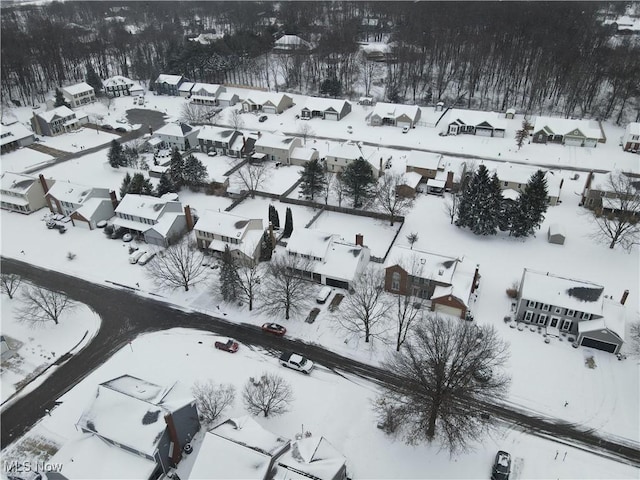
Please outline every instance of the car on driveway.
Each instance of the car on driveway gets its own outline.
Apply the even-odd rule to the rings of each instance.
[[[270,333],[275,335],[282,336],[286,333],[286,329],[284,326],[274,323],[264,323],[261,328],[263,332]]]
[[[233,339],[229,339],[223,342],[221,341],[216,341],[214,344],[215,348],[221,350],[226,351],[230,353],[234,353],[238,351],[239,346],[237,342],[236,343]]]
[[[492,471],[491,480],[508,480],[511,472],[511,458],[510,454],[504,451],[498,451],[496,455]]]
[[[263,115],[259,117],[259,121],[260,123],[264,122],[269,119],[268,118],[266,115]]]
[[[299,371],[306,374],[310,373],[314,366],[313,362],[298,354],[291,352],[282,353],[279,360],[280,364],[288,368]]]
[[[402,133],[405,134],[409,132],[410,127],[408,126],[404,126],[402,129]]]
[[[130,233],[125,233],[122,238],[123,241],[126,242],[131,242],[133,238],[132,234]]]

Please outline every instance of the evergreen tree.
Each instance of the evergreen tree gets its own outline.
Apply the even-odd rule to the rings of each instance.
[[[127,172],[124,178],[120,188],[120,198],[122,198],[128,193],[129,193],[130,186],[132,179],[129,173]]]
[[[234,301],[238,298],[239,289],[238,280],[238,267],[227,243],[222,256],[219,275],[220,291],[225,302]]]
[[[500,217],[502,198],[499,181],[495,173],[490,179],[488,171],[484,165],[480,165],[463,192],[458,211],[458,216],[456,220],[456,225],[462,227],[468,227],[475,235],[492,235],[496,233]]]
[[[539,228],[545,218],[545,214],[548,206],[547,199],[548,194],[547,185],[545,174],[542,170],[537,170],[530,178],[524,191],[520,196],[513,209],[512,220],[512,224],[510,234],[516,237],[525,237],[533,234],[535,230]]]
[[[101,79],[98,76],[90,62],[87,62],[86,69],[86,73],[85,82],[89,85],[94,89],[96,96],[101,92],[103,87]]]
[[[110,166],[114,168],[118,168],[121,166],[125,166],[127,162],[126,156],[125,156],[122,145],[115,140],[112,140],[110,149],[108,153],[108,159]]]
[[[516,143],[518,147],[518,150],[523,146],[525,142],[529,137],[529,133],[531,125],[527,119],[525,118],[522,123],[522,128],[516,132]]]
[[[183,183],[184,161],[176,146],[173,150],[170,162],[169,171],[169,175],[173,185],[175,189],[179,190]]]
[[[71,106],[65,99],[63,94],[61,90],[60,89],[56,89],[54,105],[55,108],[63,106],[65,106],[70,108]]]
[[[183,166],[183,172],[182,177],[185,185],[192,187],[200,187],[206,183],[208,175],[207,170],[203,163],[193,155],[189,155],[184,161]]]
[[[270,204],[269,206],[268,215],[269,222],[272,224],[274,229],[278,229],[280,228],[279,215],[274,205]]]
[[[354,208],[358,208],[362,205],[363,201],[369,198],[372,194],[372,188],[375,182],[373,171],[370,164],[361,157],[350,163],[342,173],[341,177],[346,189],[347,195],[352,199]]]
[[[141,173],[135,173],[131,179],[129,186],[128,193],[136,194],[149,195],[153,195],[153,187],[149,180]]]
[[[332,78],[328,78],[321,82],[320,87],[320,94],[324,95],[328,95],[334,98],[341,96],[342,92],[342,85],[340,81],[335,77],[330,77]]]
[[[283,235],[285,238],[289,238],[291,235],[293,231],[293,227],[292,214],[291,209],[287,206],[286,213],[285,224],[284,228]]]
[[[157,196],[159,197],[167,193],[173,192],[174,189],[168,174],[164,171],[161,175],[156,191]]]
[[[499,216],[498,221],[498,227],[500,231],[508,231],[512,228],[513,214],[515,202],[511,199],[503,198],[501,202],[501,207]]]
[[[300,175],[302,180],[300,184],[300,188],[302,193],[313,200],[316,195],[324,191],[326,183],[324,168],[320,162],[316,159],[314,159],[306,164]]]
[[[265,230],[261,242],[260,261],[267,261],[271,260],[273,249],[274,248],[272,238],[268,230]]]

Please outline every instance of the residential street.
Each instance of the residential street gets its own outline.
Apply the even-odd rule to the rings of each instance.
[[[3,449],[24,433],[55,405],[55,401],[108,359],[117,351],[141,333],[159,331],[175,327],[194,328],[232,337],[245,344],[263,348],[275,354],[283,350],[294,350],[307,356],[315,362],[337,372],[342,371],[369,379],[381,384],[393,385],[403,380],[382,370],[333,353],[321,347],[289,339],[263,334],[258,327],[244,324],[234,324],[222,319],[195,312],[187,313],[161,301],[142,297],[131,291],[98,285],[54,271],[41,269],[19,261],[2,257],[1,263],[2,273],[15,273],[32,282],[49,289],[65,291],[72,298],[89,306],[102,318],[101,328],[91,343],[62,366],[54,370],[49,377],[30,393],[4,409],[1,415],[1,445]],[[543,419],[526,410],[511,405],[486,403],[482,405],[491,416],[513,428],[564,444],[573,446],[628,464],[640,466],[640,446],[618,438],[608,437],[558,419]]]

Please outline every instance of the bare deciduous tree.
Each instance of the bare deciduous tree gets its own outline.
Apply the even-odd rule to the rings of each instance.
[[[608,192],[606,196],[602,197],[603,205],[595,209],[591,214],[592,221],[595,227],[592,236],[596,241],[608,243],[610,250],[619,245],[628,250],[640,243],[640,179],[630,177],[621,173],[611,173],[602,188]]]
[[[287,320],[292,316],[303,310],[307,303],[309,288],[309,281],[302,276],[304,272],[310,271],[310,262],[297,256],[283,254],[274,256],[268,265],[266,274],[262,283],[261,300],[261,310],[274,315],[279,315],[283,313]]]
[[[14,295],[19,287],[21,283],[21,277],[16,274],[7,274],[3,273],[0,277],[1,286],[2,290],[9,298],[9,299],[13,299]]]
[[[450,219],[450,223],[453,224],[456,218],[458,211],[460,201],[460,197],[456,193],[452,193],[447,196],[443,205],[443,208],[445,212]]]
[[[211,107],[188,102],[183,105],[180,112],[180,119],[184,122],[192,124],[200,124],[211,123],[211,119],[215,114],[216,110]]]
[[[297,130],[299,135],[303,138],[303,141],[306,146],[306,141],[307,137],[315,135],[315,132],[311,126],[308,122],[309,121],[303,121],[299,126]]]
[[[231,384],[217,384],[210,380],[204,383],[197,382],[193,385],[192,390],[193,395],[196,401],[197,409],[201,420],[210,425],[220,416],[222,412],[234,402],[235,398],[235,387]]]
[[[259,378],[251,379],[245,384],[242,395],[245,406],[250,413],[254,415],[263,414],[265,418],[271,415],[279,415],[285,413],[288,409],[290,404],[293,400],[293,395],[291,387],[281,376],[272,373],[266,372]]]
[[[250,194],[252,198],[255,198],[255,193],[264,183],[267,177],[268,171],[267,165],[264,163],[248,163],[242,167],[236,173],[241,182]]]
[[[264,270],[260,264],[253,264],[255,265],[241,266],[237,269],[237,275],[238,297],[242,300],[247,302],[249,306],[249,311],[252,311],[255,299],[259,296]]]
[[[335,194],[338,201],[338,206],[340,207],[343,200],[347,194],[348,190],[347,186],[343,180],[341,173],[336,173],[332,185],[332,189]]]
[[[164,288],[169,288],[173,289],[182,288],[186,291],[200,281],[205,279],[209,271],[208,267],[203,265],[203,255],[197,248],[195,244],[191,243],[186,235],[182,240],[159,253],[147,266],[147,272],[157,286]]]
[[[23,305],[17,309],[21,321],[34,324],[40,324],[52,321],[57,325],[63,312],[72,310],[77,305],[62,293],[35,286],[24,288],[22,294]]]
[[[242,114],[241,110],[237,109],[233,109],[228,118],[231,126],[232,126],[234,130],[238,130],[242,128],[244,125],[244,119],[242,118]]]
[[[424,300],[420,295],[425,295],[419,291],[414,291],[414,288],[418,289],[419,287],[410,286],[410,290],[402,294],[395,295],[395,301],[392,315],[396,322],[396,351],[400,351],[401,346],[405,343],[408,335],[412,330],[416,322],[422,320],[424,316],[423,306]],[[411,278],[422,278],[422,267],[416,255],[412,255],[410,258],[401,260],[400,266],[407,272]]]
[[[405,184],[404,175],[397,173],[387,172],[381,178],[376,186],[375,195],[380,205],[385,212],[390,215],[390,225],[393,226],[396,216],[404,214],[413,204],[413,199],[398,194],[398,187]]]
[[[338,323],[346,330],[353,333],[364,333],[365,342],[369,342],[371,338],[383,333],[379,331],[390,309],[390,303],[385,301],[384,288],[384,272],[370,265],[353,284],[353,292],[344,299],[340,314],[337,318]]]
[[[482,401],[504,398],[511,380],[500,370],[508,358],[507,344],[500,338],[493,327],[478,327],[471,323],[441,318],[437,315],[429,318],[417,328],[401,352],[395,354],[385,363],[384,367],[407,380],[386,389],[375,407],[383,423],[391,416],[394,425],[387,427],[397,427],[396,433],[402,435],[408,444],[415,444],[423,440],[432,441],[438,436],[443,446],[453,453],[467,448],[469,442],[480,439],[492,424],[480,407]]]
[[[326,170],[326,166],[324,175],[325,177],[325,181],[323,185],[322,196],[324,199],[326,206],[328,203],[329,196],[333,188],[333,184],[335,180],[335,174]]]
[[[408,242],[409,242],[411,249],[413,249],[414,244],[418,241],[419,237],[417,233],[418,232],[412,232],[406,236]]]

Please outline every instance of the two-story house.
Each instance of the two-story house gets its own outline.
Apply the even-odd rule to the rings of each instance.
[[[406,127],[413,128],[421,118],[421,111],[418,106],[414,106],[379,102],[375,106],[369,120],[370,125],[377,126],[382,126],[387,125],[396,126],[402,128]]]
[[[360,275],[369,262],[370,256],[370,249],[363,245],[363,235],[356,235],[356,243],[351,243],[344,240],[338,235],[307,228],[295,228],[288,241],[286,251],[288,255],[296,257],[300,259],[301,274],[310,280],[326,285],[345,289],[349,289]]]
[[[104,478],[134,478],[142,480],[157,479],[181,462],[183,447],[192,440],[200,428],[195,399],[187,387],[178,382],[167,385],[160,385],[129,375],[122,375],[99,385],[90,405],[83,412],[76,424],[76,428],[82,433],[62,447],[54,456],[56,463],[62,464],[61,478],[95,478],[97,471]]]
[[[33,130],[37,135],[54,136],[78,129],[89,121],[86,115],[77,116],[76,112],[65,106],[61,106],[45,112],[34,113],[31,122]]]
[[[191,102],[195,104],[210,106],[218,106],[218,96],[226,91],[225,87],[217,84],[199,83],[195,83],[191,90],[190,95]]]
[[[301,111],[300,116],[301,119],[306,119],[321,118],[321,119],[338,121],[351,112],[352,108],[350,103],[348,101],[340,99],[333,99],[317,97],[310,97]]]
[[[179,89],[182,83],[187,80],[182,76],[178,75],[160,74],[156,80],[154,84],[156,93],[160,95],[164,95],[179,96]]]
[[[622,138],[622,146],[624,151],[635,153],[640,153],[640,123],[636,122],[632,122],[627,125],[625,132]]]
[[[255,142],[254,147],[255,153],[265,159],[283,163],[284,164],[290,164],[291,155],[294,148],[303,146],[300,138],[263,132]]]
[[[106,94],[113,97],[130,96],[136,96],[144,93],[142,86],[138,83],[124,76],[116,75],[103,81],[103,87]]]
[[[1,174],[0,195],[1,207],[6,210],[15,211],[20,213],[29,214],[46,206],[45,193],[45,189],[54,184],[54,180],[45,180],[43,176],[35,177],[29,175],[7,172]]]
[[[357,159],[361,158],[367,161],[371,167],[375,178],[378,178],[380,172],[382,167],[382,159],[376,156],[377,151],[372,147],[365,146],[355,142],[349,141],[333,146],[328,152],[325,158],[326,167],[329,172],[340,173],[351,163]]]
[[[479,283],[479,265],[466,257],[456,258],[409,248],[402,246],[393,246],[390,251],[384,264],[385,272],[385,290],[398,295],[410,295],[426,300],[432,311],[449,314],[463,319],[467,317],[471,301]]]
[[[287,95],[281,93],[250,91],[241,103],[243,112],[260,112],[278,114],[293,106],[293,98]]]
[[[16,149],[33,144],[35,140],[34,133],[21,123],[16,121],[10,124],[2,124],[2,128],[0,132],[0,153],[4,154]]]
[[[232,255],[244,264],[252,264],[258,261],[260,253],[261,241],[264,231],[262,219],[251,219],[224,212],[219,212],[208,210],[199,217],[194,229],[198,247],[220,257],[228,245]]]
[[[182,207],[181,202],[168,199],[155,197],[146,195],[126,194],[122,199],[115,210],[115,215],[112,220],[113,225],[124,228],[142,237],[149,244],[165,247],[177,241],[185,232],[193,227],[193,220],[189,206]]]
[[[516,313],[516,321],[538,325],[546,329],[547,334],[558,336],[563,333],[575,337],[578,345],[594,348],[613,353],[618,353],[624,341],[625,331],[625,314],[623,306],[628,292],[624,294],[620,303],[616,302],[604,295],[604,287],[594,283],[528,269],[524,270],[518,290]]]
[[[178,122],[176,123],[169,123],[158,129],[154,135],[155,139],[159,140],[158,144],[162,144],[165,148],[170,149],[178,148],[178,150],[185,151],[198,147],[198,134],[200,129],[183,122]]]
[[[588,172],[582,194],[581,205],[588,209],[613,213],[617,211],[628,211],[637,213],[636,205],[640,202],[640,176],[632,173],[618,171],[614,171],[610,173],[602,173]],[[615,186],[611,184],[612,181],[616,182]]]
[[[443,157],[441,154],[413,150],[411,150],[407,156],[406,163],[406,172],[414,172],[419,173],[422,177],[423,181],[427,181],[430,179],[435,179],[441,166]]]
[[[61,91],[66,101],[70,104],[73,109],[93,102],[96,100],[94,88],[89,85],[85,82],[81,82],[77,84],[61,88]]]
[[[106,188],[90,187],[57,180],[44,195],[47,205],[52,213],[71,217],[73,225],[92,229],[96,228],[97,222],[111,218],[114,214],[114,210],[117,205],[115,193]]]
[[[503,192],[507,190],[513,190],[519,194],[523,193],[532,175],[541,169],[524,165],[508,163],[498,164],[494,170],[499,180],[501,189]],[[547,186],[547,201],[549,205],[554,206],[558,204],[563,184],[563,179],[557,174],[550,170],[544,170],[544,176]]]
[[[243,137],[241,132],[232,129],[206,125],[200,128],[197,137],[200,149],[204,153],[212,152],[214,151],[220,155],[229,155],[231,148],[238,137]],[[236,148],[231,156],[238,157]]]
[[[301,479],[318,480],[345,480],[349,478],[347,473],[346,458],[324,437],[308,436],[296,440],[291,444],[291,448],[278,458],[273,480]]]

